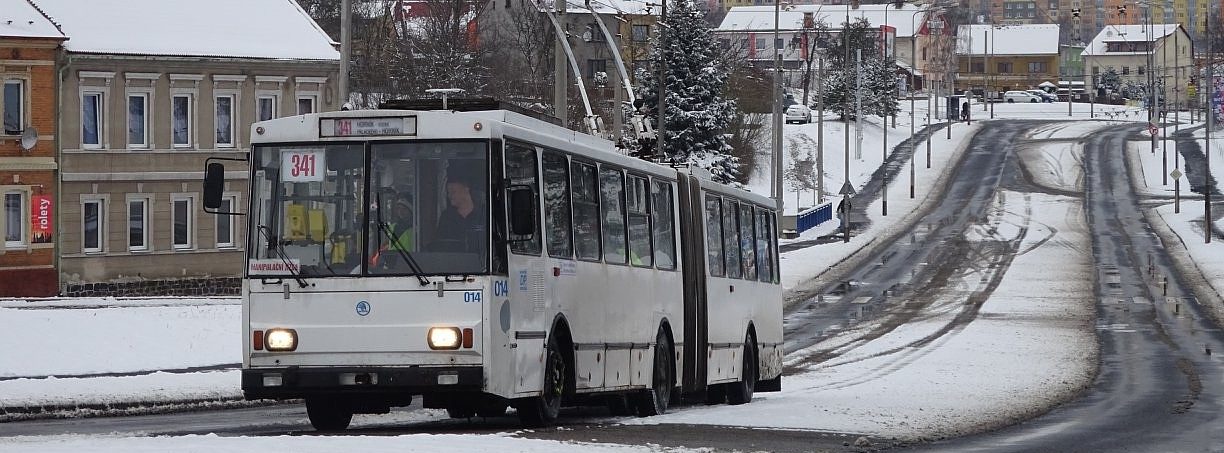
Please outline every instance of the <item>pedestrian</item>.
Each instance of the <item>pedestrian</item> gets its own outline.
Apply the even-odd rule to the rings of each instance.
[[[962,120],[966,122],[967,124],[970,123],[970,114],[969,107],[970,105],[968,101],[962,102],[961,111]]]

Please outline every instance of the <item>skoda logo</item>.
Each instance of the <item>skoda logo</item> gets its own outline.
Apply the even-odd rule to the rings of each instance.
[[[356,313],[361,316],[365,316],[369,314],[371,310],[371,305],[367,301],[363,300],[357,303],[355,309],[356,307]]]

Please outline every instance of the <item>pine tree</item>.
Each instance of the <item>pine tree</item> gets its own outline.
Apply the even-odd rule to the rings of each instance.
[[[854,90],[857,85],[856,67],[858,63],[857,51],[861,49],[863,65],[863,113],[869,115],[890,116],[900,112],[897,104],[898,94],[895,88],[895,68],[892,54],[886,62],[879,54],[878,31],[864,18],[860,18],[849,24],[842,23],[844,33],[833,33],[822,27],[818,27],[818,38],[821,48],[827,49],[826,57],[828,61],[825,68],[840,68],[826,71],[824,79],[824,109],[839,112],[843,120],[853,119],[855,115],[855,101]],[[850,51],[848,60],[845,51],[848,38]]]
[[[655,71],[646,71],[641,80],[638,95],[647,111],[644,116],[658,124],[658,70],[666,60],[665,89],[666,96],[665,128],[663,140],[664,158],[673,163],[686,163],[708,169],[717,182],[734,183],[739,175],[738,159],[731,155],[727,131],[736,108],[735,101],[724,98],[724,91],[727,85],[727,70],[721,65],[721,55],[708,24],[688,0],[674,0],[668,4],[668,14],[663,23],[664,45],[655,45],[648,58]]]

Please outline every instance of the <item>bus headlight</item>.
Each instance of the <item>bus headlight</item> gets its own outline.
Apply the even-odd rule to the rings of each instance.
[[[431,327],[428,332],[428,344],[431,349],[440,350],[451,350],[458,349],[461,344],[461,332],[459,328],[455,327]]]
[[[273,328],[266,331],[264,336],[266,348],[269,351],[283,352],[295,350],[297,345],[297,335],[295,329]]]

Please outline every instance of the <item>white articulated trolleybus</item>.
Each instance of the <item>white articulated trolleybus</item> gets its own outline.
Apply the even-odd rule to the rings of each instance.
[[[446,408],[452,417],[503,415],[513,405],[524,424],[539,425],[553,421],[562,405],[606,404],[616,413],[659,414],[682,395],[745,404],[755,391],[780,390],[783,349],[775,204],[770,199],[619,153],[610,141],[569,130],[497,103],[458,112],[452,99],[451,109],[375,110],[307,114],[254,123],[251,138],[247,263],[244,283],[242,388],[247,399],[304,399],[312,426],[321,430],[345,429],[354,413],[381,413],[421,397],[425,408]],[[224,165],[211,158],[206,167],[205,208],[224,215],[239,197],[225,190]]]

